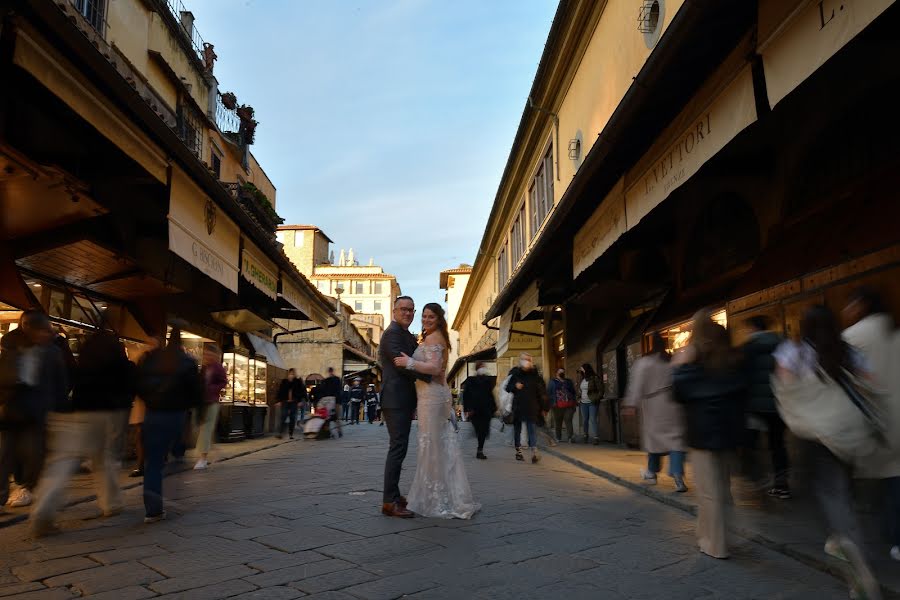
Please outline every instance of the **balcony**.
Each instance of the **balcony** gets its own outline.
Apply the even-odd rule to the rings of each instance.
[[[236,99],[233,94],[228,93],[224,94],[218,93],[216,99],[216,105],[215,122],[221,133],[239,133],[241,126],[241,120],[237,113],[236,106]]]
[[[277,227],[285,220],[278,215],[268,198],[253,183],[220,182],[231,194],[254,220],[274,238]]]
[[[181,0],[165,0],[165,3],[173,16],[180,24],[183,31],[189,40],[193,49],[201,63],[206,64],[205,55],[204,51],[205,47],[204,41],[193,22],[194,20],[193,14],[187,9]],[[101,2],[104,0],[92,0],[95,2]]]

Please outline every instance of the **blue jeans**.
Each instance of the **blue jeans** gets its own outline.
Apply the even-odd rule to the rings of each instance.
[[[536,449],[536,437],[535,422],[528,420],[514,419],[514,445],[518,450],[522,426],[523,422],[526,426],[528,441],[528,445],[530,449]]]
[[[661,457],[669,455],[669,469],[668,474],[673,477],[684,477],[684,465],[686,453],[683,451],[672,451],[664,453],[648,453],[648,463],[647,470],[655,474],[661,471]]]
[[[165,411],[147,410],[142,428],[143,441],[145,454],[144,463],[143,496],[146,516],[157,516],[163,512],[162,482],[165,460],[169,450],[182,431],[186,413],[182,411]]]
[[[582,428],[582,433],[596,439],[598,436],[598,406],[592,403],[579,403],[579,412]]]

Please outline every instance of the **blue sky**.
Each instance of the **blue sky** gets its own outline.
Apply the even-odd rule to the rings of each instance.
[[[254,106],[259,125],[253,151],[277,188],[277,211],[288,223],[317,224],[332,238],[334,250],[353,247],[362,264],[371,258],[397,276],[403,292],[412,295],[418,304],[444,299],[437,280],[442,269],[473,262],[557,4],[551,0],[184,0],[203,39],[214,44],[219,58],[215,70],[221,91],[235,91],[239,101]]]

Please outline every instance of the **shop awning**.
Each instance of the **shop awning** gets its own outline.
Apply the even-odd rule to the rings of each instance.
[[[764,0],[759,3],[759,38],[758,51],[762,56],[769,104],[773,107],[788,95],[893,4],[895,0],[871,0],[837,3],[776,0]]]
[[[253,244],[248,239],[244,238],[241,262],[241,275],[247,281],[272,299],[278,299],[278,271],[274,264]]]
[[[246,309],[239,309],[235,310],[229,310],[210,313],[210,316],[217,322],[235,331],[244,333],[268,329],[273,327],[273,324],[267,320]]]
[[[497,356],[496,347],[494,346],[463,356],[457,358],[448,372],[447,379],[449,381],[453,379],[456,373],[466,365],[481,361],[491,361],[496,360]]]
[[[265,357],[269,365],[282,369],[288,368],[284,362],[275,344],[257,335],[250,333],[245,334],[257,355],[261,355]]]
[[[57,52],[35,32],[20,27],[16,32],[15,39],[14,63],[23,68],[126,154],[141,165],[150,175],[164,185],[167,181],[167,161],[165,155],[138,130],[131,124],[131,120],[126,117],[89,82],[81,75],[81,71]]]
[[[542,320],[515,320],[521,318],[518,305],[514,304],[501,316],[496,349],[497,358],[503,358],[525,352],[533,354],[541,352],[542,344]]]

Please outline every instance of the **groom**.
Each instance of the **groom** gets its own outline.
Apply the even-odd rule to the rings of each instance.
[[[416,403],[415,378],[430,381],[430,376],[422,375],[410,370],[397,368],[392,360],[403,353],[411,357],[417,346],[417,339],[408,331],[415,314],[414,302],[409,296],[399,296],[394,303],[392,321],[382,336],[379,348],[379,361],[383,374],[382,397],[382,415],[390,436],[390,445],[385,466],[382,514],[389,516],[411,518],[415,515],[406,508],[406,498],[400,495],[399,484],[403,461],[407,453],[410,430]]]

